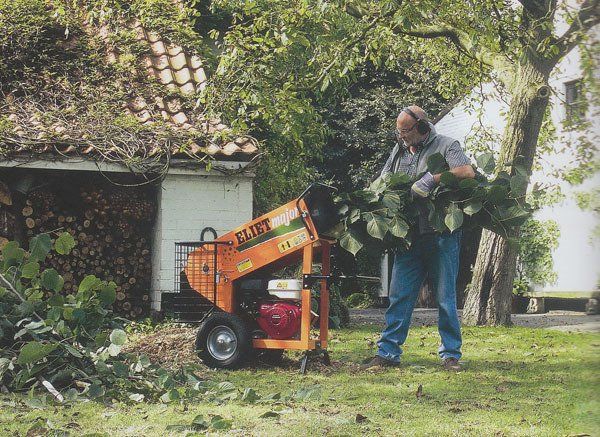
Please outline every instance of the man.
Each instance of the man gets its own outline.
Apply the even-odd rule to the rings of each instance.
[[[419,214],[418,233],[408,251],[395,253],[390,290],[390,305],[385,314],[386,326],[378,343],[378,354],[362,368],[378,367],[390,367],[399,365],[402,352],[401,346],[407,337],[412,313],[419,291],[428,274],[438,301],[439,313],[438,327],[441,338],[441,345],[438,352],[445,369],[453,371],[462,370],[459,363],[462,342],[456,304],[456,281],[458,272],[461,234],[460,230],[450,233],[436,233],[428,221],[428,212],[425,204],[416,201]],[[413,184],[411,190],[414,198],[426,198],[439,182],[440,174],[427,173],[427,157],[439,152],[445,159],[452,173],[459,179],[475,177],[474,171],[469,159],[461,148],[459,142],[448,137],[438,134],[422,109],[417,106],[409,106],[401,111],[397,118],[396,127],[397,143],[382,170],[382,174],[402,172],[413,178],[425,172],[423,176]]]

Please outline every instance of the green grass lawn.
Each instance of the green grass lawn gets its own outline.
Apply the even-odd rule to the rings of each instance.
[[[68,430],[72,436],[93,433],[112,436],[150,436],[181,435],[183,431],[166,431],[168,425],[189,424],[199,413],[209,420],[213,414],[232,420],[230,429],[222,433],[238,435],[472,435],[600,435],[599,353],[600,335],[519,328],[464,328],[464,371],[456,374],[441,370],[436,352],[439,338],[435,327],[412,328],[407,342],[402,367],[377,371],[361,372],[356,364],[375,353],[374,344],[379,334],[379,326],[362,326],[333,332],[330,350],[334,365],[330,368],[314,365],[307,375],[298,374],[296,363],[287,362],[283,367],[260,366],[238,371],[203,371],[210,379],[233,382],[240,392],[251,387],[263,398],[273,393],[280,393],[285,398],[302,389],[314,389],[321,394],[304,399],[250,403],[238,399],[222,403],[201,401],[185,404],[103,404],[92,402],[36,408],[26,405],[26,395],[0,395],[0,435],[25,435],[36,421],[49,429]],[[275,417],[259,417],[270,410]],[[422,396],[417,396],[418,386],[422,384]]]

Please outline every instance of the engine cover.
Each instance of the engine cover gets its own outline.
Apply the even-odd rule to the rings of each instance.
[[[259,303],[259,315],[257,322],[261,329],[267,333],[270,338],[277,339],[289,339],[298,333],[301,325],[301,307],[296,302],[282,301],[269,301]]]

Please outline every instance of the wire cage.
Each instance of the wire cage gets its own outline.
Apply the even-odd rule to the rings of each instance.
[[[215,308],[217,293],[217,245],[213,243],[201,242],[176,242],[175,247],[174,286],[174,294],[172,298],[172,303],[174,315],[177,319],[187,321],[201,321],[209,311]],[[191,276],[196,284],[200,284],[199,290],[192,288],[189,280]],[[189,263],[190,257],[195,258],[194,263]]]

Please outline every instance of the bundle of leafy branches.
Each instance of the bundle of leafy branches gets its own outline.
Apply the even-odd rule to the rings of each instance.
[[[413,198],[410,188],[414,181],[406,173],[387,174],[373,181],[367,189],[340,194],[335,200],[340,218],[339,223],[326,234],[338,239],[341,247],[354,255],[363,249],[374,255],[388,249],[407,249],[418,232],[419,212],[428,214],[430,225],[438,232],[452,232],[462,227],[479,226],[496,232],[515,244],[514,229],[523,224],[531,214],[533,208],[524,200],[528,183],[528,174],[518,160],[512,164],[512,175],[504,170],[494,173],[495,165],[493,155],[488,152],[476,158],[477,162],[484,174],[478,172],[475,178],[460,180],[450,172],[442,155],[438,153],[429,157],[427,161],[428,170],[433,174],[441,173],[440,183],[426,199]]]

